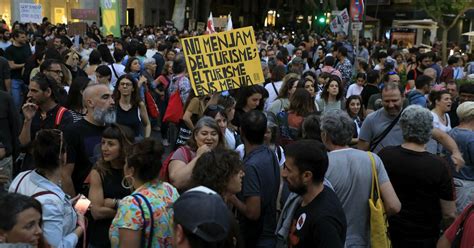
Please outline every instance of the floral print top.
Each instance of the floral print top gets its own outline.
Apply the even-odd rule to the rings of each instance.
[[[150,216],[149,209],[143,199],[139,197],[128,196],[121,200],[115,217],[112,222],[109,232],[110,239],[112,247],[119,247],[119,229],[122,228],[143,232],[141,230],[145,229],[145,233],[142,241],[143,247],[147,246],[151,234],[152,236],[152,247],[172,247],[173,215],[172,204],[178,199],[179,195],[176,189],[171,185],[165,182],[154,180],[154,181],[146,183],[136,190],[133,194],[141,194],[148,200],[152,208],[154,221],[153,233],[150,233],[151,229]],[[144,212],[143,215],[140,205]],[[140,199],[138,203],[136,199]]]

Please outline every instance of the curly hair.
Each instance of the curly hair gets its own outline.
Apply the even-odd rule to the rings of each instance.
[[[132,147],[130,155],[126,157],[127,166],[134,168],[135,176],[139,179],[144,182],[149,182],[153,180],[158,178],[160,170],[162,166],[161,159],[164,150],[160,142],[152,138],[146,138],[140,142],[136,144]]]
[[[226,192],[227,186],[231,178],[241,171],[243,169],[243,165],[237,152],[227,149],[219,148],[212,151],[205,153],[197,160],[191,176],[192,182],[197,186],[205,186],[217,192],[222,195]]]

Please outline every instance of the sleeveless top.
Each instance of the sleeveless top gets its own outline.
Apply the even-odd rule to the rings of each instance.
[[[108,198],[115,199],[121,199],[131,194],[130,189],[126,189],[121,186],[121,182],[123,177],[123,169],[110,169],[110,173],[105,175],[101,175],[103,194],[104,199]],[[89,239],[89,243],[96,247],[110,247],[109,234],[109,228],[112,222],[113,218],[107,219],[94,220],[91,216],[88,226],[88,232],[87,236]]]
[[[142,125],[141,121],[139,117],[139,108],[138,106],[134,106],[130,109],[126,111],[122,109],[122,108],[119,103],[118,105],[117,103],[116,112],[116,123],[129,127],[134,132],[134,136],[137,137],[141,135],[142,131],[141,132]]]

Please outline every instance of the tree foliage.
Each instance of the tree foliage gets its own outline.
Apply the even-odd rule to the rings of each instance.
[[[417,4],[432,18],[437,22],[440,27],[448,30],[452,28],[456,24],[459,19],[465,12],[471,8],[474,8],[474,2],[471,0],[416,0]],[[450,18],[446,18],[447,15],[454,15],[454,19]]]

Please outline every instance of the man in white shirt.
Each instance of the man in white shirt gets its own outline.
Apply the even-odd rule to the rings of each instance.
[[[125,66],[121,64],[126,53],[122,50],[118,50],[117,48],[113,54],[113,55],[115,62],[116,63],[108,65],[112,73],[111,76],[111,85],[113,85],[115,86],[117,79],[121,76],[125,74]]]

